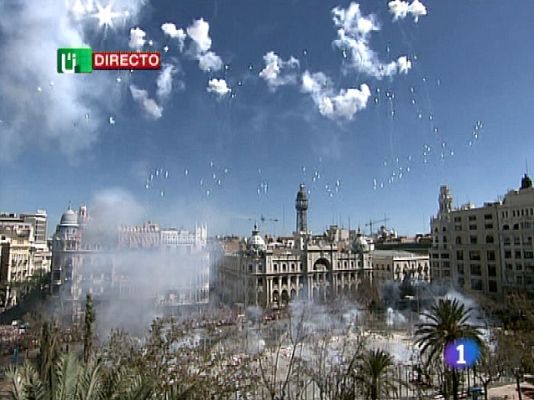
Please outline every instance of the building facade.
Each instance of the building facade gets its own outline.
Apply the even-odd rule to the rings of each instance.
[[[468,204],[458,208],[453,208],[451,194],[446,186],[441,186],[439,198],[439,209],[436,217],[431,219],[432,245],[430,256],[432,275],[437,280],[450,282],[462,288],[476,291],[489,295],[495,296],[514,290],[534,291],[534,249],[532,239],[534,235],[534,190],[530,179],[526,174],[522,180],[520,190],[510,190],[501,201],[485,203],[481,208]]]
[[[343,296],[352,297],[357,293],[358,287],[365,279],[371,280],[371,246],[361,234],[357,234],[352,240],[341,241],[335,240],[336,234],[333,229],[323,235],[313,235],[309,232],[307,219],[308,201],[304,185],[301,185],[296,197],[296,227],[293,240],[285,238],[267,243],[261,235],[256,225],[250,236],[230,251],[224,251],[217,264],[217,296],[222,302],[232,304],[255,305],[267,309],[277,309],[286,307],[291,300],[298,298],[322,302]]]
[[[171,229],[163,229],[158,225],[149,222],[138,226],[108,226],[108,231],[98,231],[98,224],[94,226],[84,205],[76,212],[69,207],[62,216],[52,240],[52,270],[51,279],[52,293],[59,297],[65,308],[70,310],[74,318],[80,317],[86,293],[92,293],[99,302],[134,299],[138,302],[141,298],[162,307],[176,307],[184,305],[200,305],[207,304],[209,300],[209,255],[206,249],[207,231],[205,226],[199,227],[193,232]]]
[[[34,284],[40,284],[39,278],[43,278],[50,272],[51,258],[51,253],[48,247],[46,233],[47,216],[46,211],[40,210],[34,214],[0,214],[0,283],[2,287],[0,298],[0,307],[6,308],[17,304],[21,296],[28,292]]]
[[[400,250],[374,250],[372,255],[373,273],[373,281],[377,284],[383,283],[387,281],[408,282],[413,283],[424,282],[429,283],[431,280],[429,254],[418,254]]]

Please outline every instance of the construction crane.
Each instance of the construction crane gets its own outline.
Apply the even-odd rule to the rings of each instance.
[[[379,223],[385,223],[389,221],[389,218],[385,217],[383,219],[379,220],[369,220],[369,222],[365,224],[366,228],[368,226],[370,229],[370,235],[374,234],[373,233],[373,225],[375,225]]]
[[[279,222],[279,219],[266,217],[262,214],[261,214],[259,218],[248,218],[249,221],[254,221],[255,225],[258,221],[261,223],[262,226],[265,222]]]

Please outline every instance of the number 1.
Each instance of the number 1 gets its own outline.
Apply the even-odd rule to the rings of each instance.
[[[456,350],[458,350],[459,356],[458,361],[457,359],[457,364],[466,364],[466,361],[464,357],[464,344],[462,344],[458,346],[457,345]]]

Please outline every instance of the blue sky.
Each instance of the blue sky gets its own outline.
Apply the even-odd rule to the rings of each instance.
[[[281,220],[262,227],[275,234],[288,233],[295,227],[294,202],[299,183],[304,182],[310,191],[310,226],[316,233],[332,222],[353,226],[388,216],[391,226],[406,234],[429,231],[429,217],[435,213],[440,184],[449,184],[457,203],[489,201],[519,185],[527,160],[533,169],[534,56],[530,50],[534,29],[534,6],[531,1],[421,0],[427,15],[393,15],[386,1],[266,1],[115,1],[110,3],[114,16],[109,26],[94,16],[109,3],[86,0],[50,1],[9,1],[0,6],[0,48],[8,60],[0,68],[0,210],[23,212],[45,207],[54,226],[68,202],[96,204],[104,198],[115,208],[135,208],[135,220],[150,219],[171,226],[190,226],[196,222],[207,222],[211,233],[246,233],[261,214]],[[159,72],[96,71],[89,75],[64,76],[56,73],[55,48],[88,45],[96,50],[127,50],[131,47],[162,51],[162,61],[171,72],[165,77]],[[281,69],[277,75],[262,73],[268,52]],[[355,42],[376,56],[366,63],[352,53]],[[162,32],[163,23],[174,23],[174,38]],[[23,44],[28,52],[21,63],[15,62]],[[399,57],[411,63],[402,70]]]

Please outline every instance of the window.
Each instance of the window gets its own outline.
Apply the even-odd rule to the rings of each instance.
[[[263,282],[262,278],[258,278],[257,281],[257,286],[263,286]]]
[[[522,276],[517,276],[516,279],[518,285],[522,285],[523,281]]]
[[[476,224],[472,224],[470,225],[469,226],[469,230],[475,230],[477,229],[477,225]]]
[[[519,223],[518,225],[517,223],[513,225],[513,230],[519,230]]]
[[[291,271],[295,271],[295,263],[291,263]]]
[[[286,272],[287,268],[287,264],[285,263],[283,263],[282,266],[282,271],[285,272]]]
[[[527,259],[533,259],[534,257],[534,252],[530,250],[525,250],[524,253],[524,258]]]
[[[447,237],[445,236],[443,236],[443,243],[447,243]]]
[[[514,239],[514,245],[516,245],[516,246],[521,244],[521,241],[519,236],[515,236]]]
[[[491,244],[494,243],[494,237],[491,235],[487,235],[486,238],[486,242],[487,244]]]
[[[509,246],[511,244],[511,240],[510,237],[504,237],[503,242],[504,240],[504,245],[507,246]]]
[[[274,263],[276,264],[273,264],[273,271],[276,272],[278,271],[278,264]]]
[[[469,215],[469,221],[476,221],[476,216],[475,215],[471,215],[470,217]]]
[[[447,227],[443,226],[442,231],[445,232],[446,232],[446,228]]]
[[[489,291],[494,293],[497,292],[497,282],[493,280],[489,280],[491,281],[488,281]]]
[[[251,274],[253,271],[253,266],[251,263],[248,267],[248,270]]]
[[[491,250],[490,250],[488,251],[487,252],[487,260],[490,261],[495,261],[496,257],[495,259],[495,251]]]
[[[503,225],[503,230],[509,230],[509,226],[510,225],[507,224]]]
[[[518,259],[522,258],[521,255],[522,255],[520,250],[516,250],[514,256],[514,258]]]
[[[518,263],[517,265],[516,263],[516,270],[518,271],[522,271],[523,267],[522,264]]]
[[[462,260],[464,259],[463,255],[463,251],[459,250],[456,253],[456,259],[458,260]]]
[[[459,277],[458,280],[458,285],[459,287],[463,287],[465,284],[465,279],[463,277]]]
[[[455,231],[462,231],[462,229],[461,225],[455,225]]]
[[[505,259],[510,259],[511,257],[511,251],[509,250],[507,250],[503,253],[505,253],[504,256]]]
[[[476,290],[482,290],[482,280],[480,279],[471,279],[471,289]]]
[[[482,275],[481,274],[481,265],[479,264],[470,264],[470,271],[471,275],[478,276]]]
[[[476,250],[477,251],[469,251],[469,259],[472,260],[476,261],[480,261],[481,257],[480,255],[480,251]]]
[[[485,229],[493,229],[493,224],[491,223],[487,224],[485,224]]]
[[[477,236],[470,236],[470,244],[477,244]]]
[[[496,271],[496,265],[492,264],[489,264],[488,267],[488,276],[492,277],[496,277],[497,276]]]
[[[461,217],[454,217],[454,222],[459,223],[461,222]]]
[[[485,214],[484,217],[485,220],[491,220],[492,218],[492,214]]]
[[[460,236],[457,236],[456,239],[456,244],[458,245],[462,244],[462,240]]]
[[[464,274],[464,265],[461,263],[460,262],[457,266],[457,270],[459,274]]]

